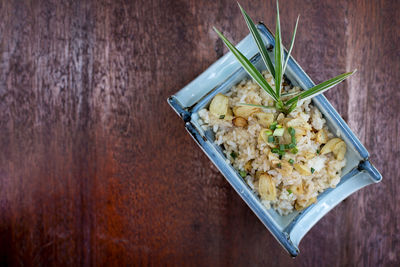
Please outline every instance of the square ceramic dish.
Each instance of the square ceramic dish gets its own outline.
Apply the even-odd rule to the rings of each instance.
[[[330,131],[343,139],[347,145],[346,159],[347,163],[343,170],[340,183],[334,188],[327,189],[318,196],[318,201],[301,212],[294,212],[286,216],[281,216],[273,209],[266,209],[261,203],[258,196],[254,194],[238,173],[230,164],[226,163],[226,158],[221,148],[214,143],[214,133],[210,130],[204,131],[198,122],[198,111],[203,108],[208,107],[209,103],[217,93],[224,93],[243,79],[249,77],[234,56],[229,52],[217,61],[193,81],[168,99],[170,105],[184,121],[186,129],[231,185],[279,242],[294,258],[299,252],[298,247],[299,243],[304,236],[323,216],[344,199],[354,192],[367,185],[379,182],[383,178],[369,160],[369,153],[340,116],[323,95],[316,96],[312,100],[314,105],[318,107],[324,116]],[[294,59],[290,59],[287,67],[286,76],[293,84],[305,89],[310,88],[315,85]],[[265,68],[252,37],[249,35],[236,46],[259,70]],[[268,49],[274,46],[274,38],[268,29],[262,24],[257,25]]]

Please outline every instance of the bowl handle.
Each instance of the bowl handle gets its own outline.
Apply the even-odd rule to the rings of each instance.
[[[343,200],[353,193],[370,184],[380,182],[382,178],[381,174],[376,169],[369,161],[364,161],[359,164],[358,168],[353,169],[351,172],[342,177],[341,181],[337,186],[335,190],[331,189],[326,190],[318,197],[318,201],[311,210],[310,208],[303,211],[288,227],[286,231],[288,232],[290,239],[297,248],[301,240],[308,231],[327,213]]]

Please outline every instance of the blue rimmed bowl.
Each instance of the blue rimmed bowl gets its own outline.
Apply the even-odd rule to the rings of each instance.
[[[345,141],[347,145],[346,165],[343,169],[340,183],[334,188],[329,188],[318,196],[318,201],[301,212],[296,211],[286,216],[282,216],[272,209],[266,209],[261,203],[259,198],[248,186],[233,167],[226,162],[226,158],[221,148],[214,143],[214,135],[209,131],[203,130],[198,121],[198,111],[203,108],[208,107],[210,101],[217,94],[226,92],[239,82],[248,76],[233,55],[229,52],[217,61],[189,84],[168,99],[169,104],[184,121],[186,129],[231,185],[284,248],[294,257],[298,255],[299,251],[298,247],[301,240],[308,231],[328,212],[349,195],[367,185],[380,182],[383,177],[370,162],[368,152],[337,112],[323,95],[316,96],[312,100],[324,116],[330,130]],[[292,84],[307,90],[315,85],[295,60],[291,58],[285,74]],[[252,37],[249,35],[236,46],[260,70],[265,68]],[[262,35],[266,47],[270,48],[274,46],[274,38],[268,29],[263,24],[259,24],[258,27]]]

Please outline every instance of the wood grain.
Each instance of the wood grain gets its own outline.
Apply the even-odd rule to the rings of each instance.
[[[309,232],[300,245],[301,255],[292,260],[234,191],[184,130],[183,124],[166,103],[166,99],[193,79],[227,51],[212,30],[213,24],[237,42],[247,34],[247,28],[234,1],[0,1],[0,265],[13,266],[267,266],[398,266],[400,262],[400,191],[398,167],[400,163],[400,113],[399,68],[400,5],[398,1],[315,1],[280,1],[284,43],[288,44],[297,14],[302,15],[293,55],[316,82],[321,81],[342,72],[358,68],[358,75],[325,94],[370,151],[371,159],[384,176],[382,183],[365,188],[351,196],[327,215]],[[273,1],[245,1],[240,2],[251,16],[273,29],[275,14]]]

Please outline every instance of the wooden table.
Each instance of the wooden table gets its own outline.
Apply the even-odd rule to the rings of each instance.
[[[301,255],[292,260],[229,185],[185,131],[183,123],[167,104],[166,99],[193,79],[227,51],[212,29],[214,24],[236,42],[249,33],[234,1],[0,1],[0,264],[16,266],[148,266],[380,266],[400,265],[400,134],[399,43],[400,30],[399,1],[391,1],[280,1],[284,43],[288,46],[297,14],[301,15],[299,28],[293,55],[316,82],[356,68],[359,73],[327,94],[328,98],[370,151],[372,161],[384,176],[382,183],[368,187],[354,194],[324,217],[307,235],[300,245]],[[275,27],[275,1],[244,1],[240,2],[254,19],[262,20],[271,28]]]

